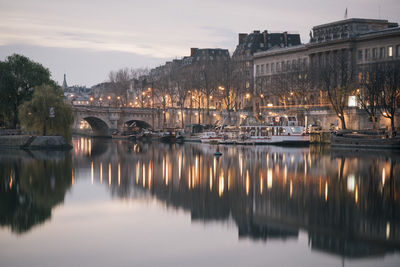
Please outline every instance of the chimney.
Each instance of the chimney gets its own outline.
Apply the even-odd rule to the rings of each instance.
[[[288,47],[288,43],[287,32],[288,31],[283,32],[284,38],[284,46],[287,47]]]
[[[194,55],[198,50],[198,48],[191,48],[191,52],[190,56],[193,57]]]
[[[268,37],[267,39],[268,35],[268,31],[266,30],[264,30],[263,35],[264,49],[268,49]]]
[[[247,35],[246,33],[239,33],[239,45],[243,44],[244,43],[244,39],[248,36]]]

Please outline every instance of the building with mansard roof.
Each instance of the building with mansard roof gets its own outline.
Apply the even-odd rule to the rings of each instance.
[[[276,48],[285,48],[295,46],[301,44],[300,35],[298,34],[292,34],[287,32],[277,33],[271,33],[265,30],[264,32],[256,31],[249,34],[245,33],[239,33],[238,44],[232,56],[232,61],[234,62],[236,70],[240,73],[242,82],[241,85],[243,93],[246,94],[251,93],[251,90],[254,86],[254,64],[253,55],[256,53]],[[239,108],[243,108],[251,104],[253,100],[241,97],[242,100]]]
[[[262,105],[272,105],[276,106],[292,104],[323,104],[323,92],[318,91],[310,93],[312,89],[308,80],[311,77],[304,77],[309,68],[318,66],[328,58],[338,54],[345,54],[347,60],[355,79],[359,76],[362,67],[371,63],[396,60],[400,60],[400,29],[397,23],[393,23],[385,20],[351,18],[312,27],[310,34],[310,42],[304,45],[298,45],[290,47],[278,47],[254,54],[254,65],[255,79],[254,94],[258,95],[258,103]],[[286,77],[291,73],[298,77],[296,81],[286,81],[281,78]],[[299,94],[302,98],[296,97],[296,88]]]

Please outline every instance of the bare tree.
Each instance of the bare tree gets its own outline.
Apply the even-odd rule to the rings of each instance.
[[[127,100],[127,93],[129,88],[130,90],[132,80],[131,77],[131,73],[128,68],[124,68],[117,71],[110,71],[109,75],[108,75],[111,87],[113,91],[120,99],[120,100],[126,104]]]
[[[217,66],[217,72],[219,73],[218,88],[216,92],[217,99],[221,99],[226,108],[228,115],[228,122],[231,122],[231,112],[235,106],[235,102],[236,94],[235,95],[236,78],[235,76],[236,74],[233,62],[229,58],[228,60],[220,61]]]
[[[382,115],[387,118],[391,119],[391,126],[392,134],[395,134],[395,114],[400,102],[400,62],[398,59],[397,61],[389,62],[382,64],[381,68],[384,72],[384,84],[383,89],[381,93],[380,100],[380,106],[381,106],[380,110]]]
[[[320,66],[315,66],[318,73],[319,80],[318,82],[322,89],[327,92],[328,98],[332,108],[340,120],[344,130],[346,127],[344,112],[347,105],[350,94],[354,91],[355,87],[349,52],[345,50],[333,51],[329,56],[326,56]]]
[[[357,99],[360,106],[364,109],[371,119],[373,125],[373,129],[377,129],[377,114],[379,111],[379,100],[384,84],[384,72],[379,63],[374,63],[367,66],[360,70],[358,79],[360,88],[356,92]]]

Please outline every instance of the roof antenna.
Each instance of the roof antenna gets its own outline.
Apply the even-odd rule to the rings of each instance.
[[[347,7],[346,7],[344,15],[344,19],[347,19],[348,15],[348,11]]]

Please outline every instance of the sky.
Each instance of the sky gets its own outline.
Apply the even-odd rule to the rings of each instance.
[[[0,0],[0,61],[14,53],[22,54],[42,64],[50,70],[55,81],[62,85],[64,72],[67,76],[68,85],[83,85],[90,86],[106,81],[110,71],[122,68],[138,68],[147,67],[152,68],[163,64],[169,60],[189,55],[191,47],[206,48],[224,48],[233,53],[238,41],[238,33],[247,33],[257,30],[267,30],[271,32],[285,31],[300,33],[302,42],[307,44],[309,33],[313,26],[343,19],[346,8],[348,9],[348,18],[379,18],[400,23],[400,0],[282,0],[278,1],[260,0],[163,0],[148,0],[144,1],[128,0]]]

